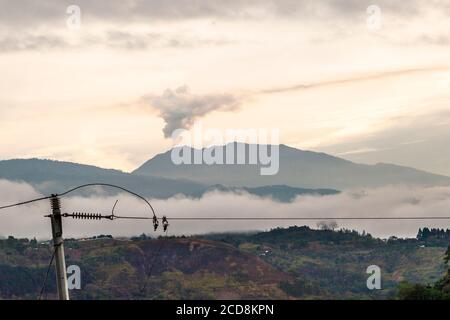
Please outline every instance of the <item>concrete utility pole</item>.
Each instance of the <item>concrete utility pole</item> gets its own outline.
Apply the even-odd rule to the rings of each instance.
[[[57,195],[52,195],[51,200],[52,214],[50,215],[51,221],[53,240],[55,252],[56,270],[57,289],[58,293],[59,300],[69,300],[69,295],[67,279],[66,268],[63,239],[61,210],[60,201]]]

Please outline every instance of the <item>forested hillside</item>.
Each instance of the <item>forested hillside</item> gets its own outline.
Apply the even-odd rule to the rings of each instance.
[[[144,235],[129,239],[114,239],[108,235],[87,239],[67,239],[66,244],[67,265],[77,265],[81,268],[82,288],[71,292],[72,299],[283,299],[393,299],[398,297],[398,285],[406,280],[410,285],[417,283],[425,285],[435,283],[445,275],[446,267],[443,258],[450,240],[450,230],[420,229],[417,239],[377,239],[367,234],[349,230],[313,230],[307,227],[293,227],[252,234],[217,234],[193,237],[176,237],[152,239]],[[34,299],[38,297],[51,255],[51,243],[11,237],[0,241],[0,299]],[[368,290],[366,284],[368,276],[366,270],[369,265],[378,265],[382,272],[382,290]],[[44,298],[55,299],[54,272],[51,268]]]

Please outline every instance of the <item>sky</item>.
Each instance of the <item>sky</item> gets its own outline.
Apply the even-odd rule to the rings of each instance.
[[[178,128],[190,129],[195,121],[201,121],[204,127],[222,130],[256,128],[280,129],[280,142],[297,148],[325,152],[361,163],[387,162],[414,167],[436,173],[450,175],[450,5],[449,1],[351,0],[253,0],[205,1],[183,0],[126,1],[0,0],[0,159],[35,157],[77,162],[131,171],[150,158],[172,147],[171,133]]]

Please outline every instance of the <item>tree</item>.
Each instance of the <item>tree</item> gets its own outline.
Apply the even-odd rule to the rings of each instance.
[[[450,260],[450,245],[449,245],[445,253],[444,260],[444,261],[448,266],[448,264]]]
[[[424,286],[420,284],[412,284],[405,282],[401,282],[398,287],[397,298],[401,300],[438,300],[443,299],[442,293],[440,291],[429,285]]]
[[[400,283],[397,288],[397,298],[401,300],[450,300],[450,268],[446,274],[443,278],[432,285],[410,284],[412,283],[404,282]],[[448,265],[450,261],[450,244],[445,253],[444,258],[444,262]]]
[[[425,227],[422,231],[422,239],[425,240],[430,236],[431,232],[429,229],[430,228]]]
[[[317,223],[317,227],[321,230],[330,230],[334,231],[338,226],[337,222],[333,220],[334,221],[321,221]]]
[[[30,240],[30,245],[32,248],[36,248],[38,245],[38,243],[36,238],[34,238]]]
[[[416,237],[418,240],[422,240],[423,238],[423,232],[421,228],[420,227],[418,233]]]

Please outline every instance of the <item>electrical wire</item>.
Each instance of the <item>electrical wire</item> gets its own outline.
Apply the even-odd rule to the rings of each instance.
[[[2,206],[0,206],[0,210],[6,209],[23,205],[29,204],[40,201],[47,200],[51,198],[51,196],[46,196],[48,197],[43,197],[31,200],[26,201],[13,204]]]
[[[156,260],[158,257],[162,248],[167,240],[168,236],[168,231],[166,231],[165,234],[165,238],[162,240],[161,241],[160,245],[155,255],[151,265],[150,269],[148,273],[148,277],[151,277],[152,272],[155,264]]]
[[[238,220],[247,221],[255,220],[259,221],[295,220],[302,220],[306,221],[310,220],[314,221],[319,220],[450,220],[450,216],[420,216],[412,217],[414,216],[394,217],[378,217],[373,216],[369,217],[167,217],[168,220],[177,221],[196,221],[206,220],[215,221]],[[121,216],[113,214],[112,215],[104,216],[102,214],[100,218],[106,218],[112,220],[118,219],[139,220],[153,220],[153,217],[137,216]],[[0,208],[8,208],[43,200],[49,199],[50,197],[37,199],[17,204],[1,207]],[[75,215],[64,213],[63,217],[69,217]],[[162,220],[162,218],[157,218],[158,220]],[[116,207],[117,201],[115,205]]]
[[[56,246],[54,246],[53,254],[52,255],[51,259],[47,268],[47,271],[42,285],[41,290],[39,295],[38,300],[41,300],[44,293],[46,289],[46,285],[50,270],[53,263],[54,257],[55,259],[56,251]]]
[[[0,210],[11,208],[36,202],[50,199],[55,196],[63,197],[73,192],[83,188],[97,186],[115,188],[126,192],[144,201],[149,207],[152,213],[153,218],[157,218],[155,211],[153,207],[147,199],[140,195],[123,187],[115,185],[104,183],[92,183],[88,184],[85,184],[71,189],[60,194],[53,195],[30,200],[13,204],[2,206],[1,205]]]
[[[154,217],[156,217],[156,214],[154,209],[148,200],[142,196],[138,194],[123,187],[122,187],[115,185],[104,183],[92,183],[90,184],[84,184],[57,195],[57,196],[62,197],[66,196],[68,194],[83,188],[96,186],[107,187],[115,188],[126,192],[144,201],[150,208]]]
[[[143,286],[140,290],[143,294],[146,291],[148,278],[150,278],[152,274],[153,269],[156,261],[159,257],[161,251],[164,246],[168,240],[168,231],[166,228],[164,239],[159,240],[161,241],[159,246],[156,252],[153,256],[153,258],[148,272],[146,272],[146,280],[143,285]]]
[[[450,220],[450,216],[433,216],[429,217],[423,216],[414,217],[410,216],[406,216],[404,217],[168,217],[169,220],[219,220],[217,221],[224,220]]]
[[[450,220],[450,216],[433,216],[429,217],[425,216],[419,216],[415,217],[409,216],[403,217],[167,217],[171,220],[183,220],[187,221],[192,220],[306,220],[381,220]],[[154,219],[161,220],[156,215],[154,208],[147,199],[140,195],[123,187],[106,183],[91,183],[78,186],[55,196],[63,197],[82,188],[92,187],[97,186],[115,188],[126,192],[144,201],[149,207],[152,213],[153,217],[119,216],[112,214],[114,219],[146,220]],[[40,201],[51,199],[53,196],[47,196],[39,198],[0,207],[1,210],[28,204]],[[113,208],[113,213],[117,204],[117,200]]]

